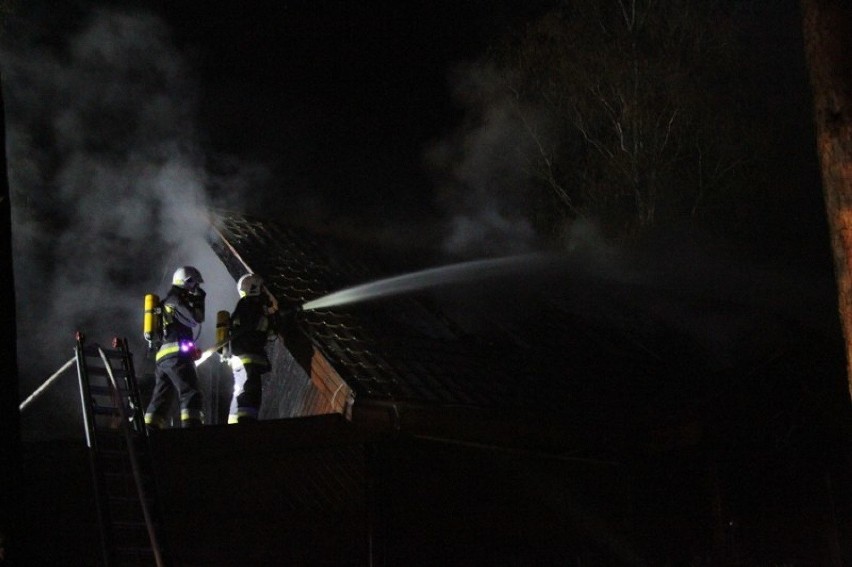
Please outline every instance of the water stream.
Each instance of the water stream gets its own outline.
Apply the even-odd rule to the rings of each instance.
[[[450,284],[468,283],[545,266],[553,262],[553,257],[545,254],[526,254],[499,258],[469,261],[414,272],[378,280],[337,291],[307,302],[301,306],[303,310],[310,310],[334,307]]]

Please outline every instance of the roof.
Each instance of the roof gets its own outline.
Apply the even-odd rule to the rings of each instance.
[[[564,272],[580,268],[575,263],[547,275],[539,284],[517,286],[500,282],[490,288],[441,286],[345,305],[301,311],[296,317],[297,330],[346,385],[353,415],[384,422],[388,427],[413,429],[424,434],[463,437],[489,443],[513,438],[520,444],[542,442],[546,430],[555,444],[578,443],[578,438],[634,435],[638,423],[653,429],[668,420],[683,423],[694,408],[706,403],[727,380],[725,363],[703,348],[696,338],[669,321],[645,319],[648,310],[691,310],[734,315],[741,305],[686,305],[685,299],[636,286],[626,287],[590,272],[564,279]],[[212,245],[235,279],[248,270],[261,274],[283,308],[292,308],[345,288],[397,273],[377,251],[270,220],[230,212],[219,214]],[[756,351],[736,369],[741,376],[745,365],[758,365],[765,353]],[[302,366],[317,367],[317,356]],[[341,386],[327,386],[336,395]]]
[[[849,416],[845,385],[826,384],[844,373],[842,342],[791,330],[782,320],[755,319],[730,360],[716,360],[676,323],[693,314],[712,327],[715,318],[741,316],[741,306],[710,296],[688,296],[586,275],[571,278],[557,272],[540,285],[526,279],[520,287],[501,280],[496,291],[478,284],[473,295],[454,286],[299,313],[273,355],[273,371],[264,384],[264,421],[250,425],[164,430],[150,438],[169,547],[183,564],[278,563],[324,565],[402,564],[429,565],[476,561],[554,564],[569,558],[599,564],[643,556],[652,565],[707,550],[707,530],[730,517],[755,537],[743,542],[742,556],[764,557],[790,545],[779,557],[802,557],[801,526],[835,529],[836,510],[814,514],[812,487],[847,482]],[[377,254],[325,236],[274,222],[231,213],[223,214],[212,244],[235,279],[248,269],[261,273],[282,305],[298,305],[337,289],[395,272]],[[28,479],[34,495],[25,524],[59,528],[59,545],[45,546],[30,538],[27,551],[42,564],[95,555],[96,540],[87,482],[50,483],[58,454],[29,456]],[[81,481],[87,472],[85,455],[77,450],[61,469]],[[630,445],[657,452],[649,459],[606,458]],[[370,438],[358,424],[381,425],[410,435]],[[72,523],[54,509],[59,491],[67,510],[84,510]],[[226,411],[230,394],[224,379],[210,380]],[[738,515],[709,518],[707,502],[720,503]],[[342,410],[333,399],[345,391],[347,417],[315,414]],[[776,350],[786,332],[796,348],[792,356]],[[698,413],[716,432],[703,438]]]

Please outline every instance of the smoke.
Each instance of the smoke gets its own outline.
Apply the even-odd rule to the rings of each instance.
[[[222,181],[207,174],[196,116],[198,94],[191,69],[170,40],[168,27],[152,14],[95,8],[80,20],[61,23],[68,36],[45,41],[47,22],[17,20],[2,49],[10,183],[12,198],[21,399],[73,355],[74,333],[82,330],[90,341],[108,345],[114,336],[129,338],[139,374],[145,347],[141,334],[143,297],[147,293],[163,294],[169,287],[173,270],[182,265],[198,266],[206,281],[208,321],[201,331],[201,346],[213,343],[216,309],[231,309],[237,297],[232,280],[205,240],[211,203],[207,188]],[[48,436],[78,432],[79,425],[65,418],[79,415],[75,377],[66,376],[22,417],[25,438],[49,427]]]
[[[533,252],[544,246],[533,222],[541,209],[543,197],[533,180],[540,177],[544,148],[551,147],[555,125],[546,110],[518,100],[506,87],[506,79],[491,65],[482,61],[458,65],[451,76],[454,96],[465,112],[465,123],[451,136],[433,145],[426,153],[426,163],[437,175],[439,199],[448,216],[443,246],[445,251],[455,256],[470,257],[509,255]],[[565,250],[590,252],[606,257],[613,251],[593,219],[582,218],[571,221],[565,218],[558,241]]]
[[[452,136],[429,148],[426,157],[427,164],[437,173],[440,199],[449,216],[444,247],[451,254],[470,257],[474,256],[525,253],[535,248],[536,236],[523,203],[528,194],[527,168],[524,157],[529,150],[530,137],[519,120],[513,101],[499,90],[499,81],[490,68],[480,64],[459,65],[453,76],[455,97],[464,108],[467,118],[465,124]]]
[[[794,259],[772,264],[745,248],[755,247],[756,242],[736,243],[719,234],[704,233],[696,226],[666,227],[636,243],[609,242],[592,218],[567,222],[561,230],[559,246],[567,259],[564,273],[536,281],[529,277],[516,285],[505,285],[490,296],[461,294],[456,303],[471,310],[477,301],[492,320],[496,304],[505,317],[523,317],[523,309],[518,308],[521,287],[529,288],[524,300],[533,301],[538,296],[568,297],[565,309],[604,327],[623,329],[627,335],[638,336],[664,329],[695,342],[702,351],[719,363],[729,362],[751,349],[755,352],[768,350],[803,328],[827,337],[834,333],[831,274],[809,274],[806,268],[796,268]],[[467,258],[532,253],[541,247],[534,222],[533,165],[543,159],[542,149],[553,146],[555,124],[545,110],[522,104],[505,86],[508,82],[484,61],[459,66],[452,78],[455,97],[465,115],[465,121],[455,134],[430,147],[425,159],[437,174],[440,199],[448,217],[444,248],[448,253]]]

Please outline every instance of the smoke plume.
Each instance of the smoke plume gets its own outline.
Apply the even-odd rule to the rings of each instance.
[[[98,9],[84,15],[79,22],[62,22],[68,37],[50,37],[49,21],[15,20],[2,48],[13,222],[21,399],[34,390],[47,377],[73,355],[74,332],[83,331],[89,341],[109,345],[113,336],[128,338],[140,374],[145,345],[142,339],[142,306],[145,293],[165,294],[173,271],[182,264],[198,266],[206,280],[208,321],[202,330],[201,346],[212,344],[216,309],[231,309],[236,298],[232,280],[205,241],[210,203],[206,188],[213,182],[207,173],[195,118],[197,94],[191,70],[171,42],[166,24],[151,14]],[[69,374],[22,415],[24,437],[76,435],[80,428],[76,378]]]
[[[623,329],[626,334],[636,337],[660,327],[695,342],[708,359],[720,364],[742,364],[741,357],[771,350],[803,329],[828,336],[834,333],[832,279],[795,267],[796,258],[785,259],[781,266],[746,249],[756,243],[741,243],[691,227],[671,226],[636,243],[618,244],[607,240],[591,218],[566,222],[559,243],[565,258],[565,268],[547,276],[528,277],[514,285],[504,285],[487,297],[481,288],[475,296],[457,293],[456,304],[472,312],[477,305],[491,318],[521,316],[519,289],[526,288],[525,298],[531,301],[539,297],[567,298],[563,308],[603,327]],[[531,165],[554,135],[545,110],[523,105],[505,87],[505,83],[486,62],[459,65],[453,77],[454,93],[465,114],[465,122],[453,135],[431,147],[425,159],[438,175],[439,194],[448,218],[444,247],[451,255],[469,258],[527,253],[540,248],[528,202],[533,198]]]
[[[536,237],[523,205],[528,190],[524,157],[530,137],[522,131],[524,125],[519,122],[511,100],[499,92],[498,82],[487,66],[479,64],[459,65],[453,76],[455,97],[465,109],[467,119],[454,135],[430,148],[426,157],[427,163],[438,173],[439,197],[449,217],[444,247],[451,254],[470,257],[522,253],[534,249]]]

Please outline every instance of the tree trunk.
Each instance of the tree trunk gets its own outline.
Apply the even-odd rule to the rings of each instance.
[[[847,377],[852,396],[852,68],[849,57],[852,52],[852,4],[847,0],[801,0],[805,49],[813,95],[817,150],[820,160],[824,193],[838,288],[839,311],[846,345]]]
[[[0,392],[0,547],[4,546],[3,539],[13,537],[12,531],[17,523],[20,481],[20,464],[21,448],[17,358],[16,353],[16,315],[12,252],[12,226],[9,181],[7,172],[6,151],[5,107],[0,87],[0,232],[0,298],[0,318],[2,329],[0,336]],[[14,547],[14,543],[4,543],[7,548]]]

